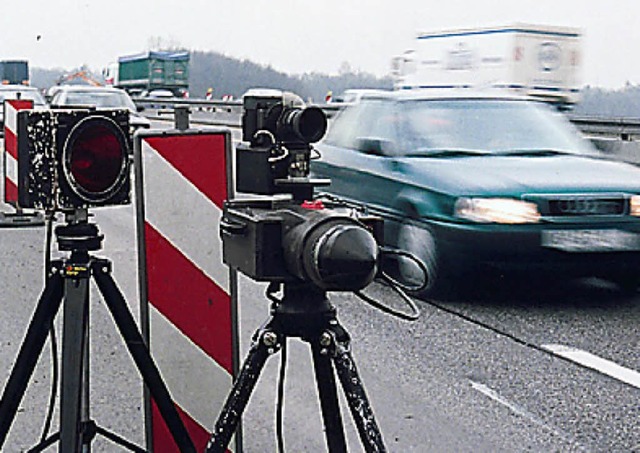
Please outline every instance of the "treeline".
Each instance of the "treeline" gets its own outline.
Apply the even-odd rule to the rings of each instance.
[[[76,70],[66,70],[61,68],[49,69],[42,68],[38,68],[30,67],[30,74],[31,84],[36,87],[43,89],[46,89],[52,86],[57,84],[58,80],[64,75]]]
[[[623,89],[611,90],[588,86],[583,89],[581,97],[581,102],[575,107],[575,113],[579,115],[583,115],[609,117],[619,117],[640,118],[640,85],[633,85],[628,83]]]
[[[346,63],[340,74],[334,76],[318,73],[308,73],[300,75],[292,75],[276,70],[272,67],[234,58],[215,52],[192,51],[190,69],[190,93],[192,98],[203,98],[208,88],[214,88],[214,97],[219,98],[225,95],[230,95],[237,99],[250,88],[273,88],[294,92],[306,100],[322,103],[330,90],[335,96],[350,88],[368,88],[391,89],[392,81],[390,77],[379,78],[367,73],[350,70]],[[575,109],[575,114],[611,117],[633,117],[640,118],[640,85],[628,84],[621,89],[613,90],[587,86],[582,93],[582,99]],[[55,84],[61,75],[78,70],[32,68],[31,73],[32,85],[42,88],[47,88]],[[93,78],[100,80],[101,74],[93,72]]]
[[[230,95],[238,98],[250,88],[273,88],[296,93],[306,100],[310,99],[317,103],[323,102],[326,95],[330,90],[336,96],[348,88],[370,88],[389,89],[393,86],[391,78],[378,78],[370,74],[359,72],[345,71],[339,75],[335,76],[317,73],[308,73],[301,75],[291,75],[276,70],[269,66],[260,65],[250,61],[236,59],[214,52],[201,52],[197,51],[191,53],[190,75],[190,92],[192,97],[204,97],[207,88],[213,88],[215,97]]]

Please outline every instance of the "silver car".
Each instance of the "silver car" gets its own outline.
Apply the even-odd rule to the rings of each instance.
[[[21,85],[0,85],[0,104],[3,104],[5,100],[23,99],[28,100],[33,100],[35,108],[46,108],[46,103],[38,88]],[[4,108],[0,107],[0,135],[4,135]]]
[[[150,120],[140,115],[143,108],[136,106],[128,94],[123,90],[110,87],[100,87],[76,85],[69,85],[67,86],[61,86],[56,90],[51,99],[51,106],[56,107],[71,106],[75,107],[88,106],[93,106],[99,108],[109,108],[126,109],[130,111],[130,125],[132,133],[139,128],[150,128]]]

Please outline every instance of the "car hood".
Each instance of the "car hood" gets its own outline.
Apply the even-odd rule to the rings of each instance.
[[[130,124],[135,127],[146,127],[146,128],[150,127],[151,123],[151,121],[147,118],[136,113],[131,113],[130,116]]]
[[[604,192],[640,192],[640,168],[626,163],[596,158],[573,155],[541,156],[539,157],[493,156],[483,156],[448,158],[401,158],[398,163],[404,167],[404,174],[409,178],[412,185],[424,185],[454,196],[469,195],[511,195],[534,193],[553,193]]]

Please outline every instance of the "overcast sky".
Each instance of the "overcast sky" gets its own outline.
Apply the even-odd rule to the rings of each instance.
[[[391,57],[407,49],[416,32],[454,28],[521,23],[572,26],[580,28],[584,34],[584,84],[614,88],[623,86],[627,82],[640,84],[640,0],[442,0],[173,0],[0,0],[0,58],[27,58],[32,66],[73,68],[85,64],[99,70],[118,57],[147,50],[151,37],[161,37],[193,50],[214,50],[233,57],[246,58],[291,73],[317,72],[336,73],[342,62],[348,61],[352,68],[380,75],[389,73]]]

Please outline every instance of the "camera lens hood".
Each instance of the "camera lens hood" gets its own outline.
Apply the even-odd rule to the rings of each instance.
[[[285,251],[285,259],[288,263],[289,271],[303,280],[310,281],[324,290],[345,291],[356,291],[370,284],[377,272],[378,258],[378,247],[374,237],[361,223],[349,217],[331,216],[319,219],[315,217],[291,230],[288,234],[287,243],[293,245]]]

